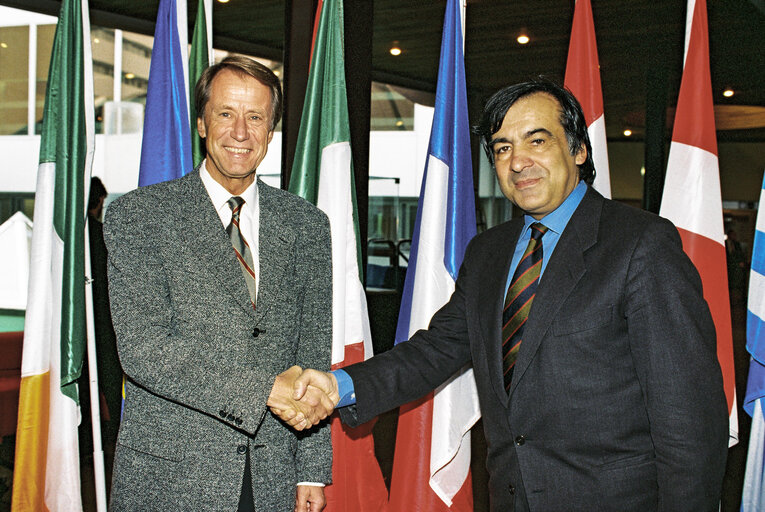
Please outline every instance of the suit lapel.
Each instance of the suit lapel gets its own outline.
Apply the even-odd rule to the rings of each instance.
[[[252,305],[240,265],[236,257],[229,238],[202,182],[197,170],[178,180],[182,195],[179,230],[182,230],[183,237],[189,245],[191,254],[198,259],[201,266],[205,267],[215,281],[220,283],[222,289],[231,295],[236,303],[252,314]]]
[[[543,339],[559,310],[587,269],[584,260],[584,253],[597,242],[597,235],[603,201],[603,197],[588,186],[588,190],[577,209],[572,216],[560,239],[540,281],[524,330],[523,339],[514,370],[509,396],[511,396],[527,368],[537,352]]]
[[[294,232],[286,230],[285,224],[279,222],[279,207],[277,193],[270,187],[258,179],[259,207],[260,212],[259,225],[259,264],[260,270],[256,314],[258,321],[262,320],[274,303],[278,303],[278,295],[283,288],[282,282],[290,274],[289,269],[294,268],[293,259],[295,255],[294,246],[296,242]]]

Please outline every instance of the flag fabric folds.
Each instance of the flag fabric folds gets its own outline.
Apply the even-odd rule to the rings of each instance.
[[[704,297],[709,305],[716,329],[718,359],[721,366],[730,419],[730,446],[738,442],[738,423],[735,388],[731,321],[724,237],[721,194],[709,59],[709,45],[706,0],[688,0],[684,68],[677,105],[660,214],[673,222],[678,228],[685,251],[698,269],[702,281]]]
[[[333,329],[332,364],[333,370],[373,356],[365,293],[361,280],[359,229],[352,165],[344,62],[343,29],[343,5],[341,0],[323,0],[317,8],[318,23],[313,48],[307,89],[289,190],[315,204],[329,216],[331,230],[333,271]],[[375,455],[370,423],[355,429],[343,426],[336,415],[332,419],[333,465],[333,484],[326,486],[327,512],[384,511],[387,506],[387,491]]]
[[[747,387],[743,405],[746,412],[752,416],[752,420],[742,498],[741,512],[757,512],[765,509],[765,420],[763,416],[763,398],[765,398],[765,212],[761,209],[765,202],[765,176],[760,196],[760,208],[757,217],[753,248],[749,285],[747,320],[747,349],[751,355]]]
[[[79,423],[79,395],[76,381],[81,372],[86,344],[85,294],[85,243],[86,194],[92,165],[94,134],[93,77],[87,0],[63,0],[53,45],[45,102],[36,192],[28,298],[25,325],[12,503],[13,512],[46,510],[55,511],[82,511],[77,427]]]
[[[396,343],[405,342],[417,329],[427,328],[432,316],[451,296],[467,244],[476,232],[474,193],[464,66],[461,4],[455,0],[448,0],[446,7],[433,124],[419,202],[396,336]],[[401,407],[398,425],[390,497],[391,510],[449,511],[473,511],[470,465],[471,454],[470,429],[480,417],[477,394],[472,368],[464,369],[431,394],[420,400]]]
[[[185,0],[160,0],[151,58],[145,110],[138,186],[144,186],[181,177],[192,170],[190,127],[189,120],[187,65],[187,42],[185,21],[186,5]],[[179,12],[183,12],[183,16],[179,18]]]
[[[578,99],[583,109],[591,143],[596,173],[593,187],[606,197],[611,198],[610,176],[607,150],[603,100],[592,9],[590,0],[576,0],[564,84]]]
[[[212,15],[212,10],[207,0],[199,0],[193,34],[189,59],[189,101],[192,160],[194,168],[200,164],[204,157],[204,143],[198,135],[196,126],[198,114],[195,107],[194,94],[195,85],[204,69],[210,65],[212,60],[211,51],[211,38],[208,32]]]

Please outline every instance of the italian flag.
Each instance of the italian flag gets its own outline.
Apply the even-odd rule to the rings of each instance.
[[[329,216],[331,230],[333,273],[333,315],[332,368],[336,369],[372,357],[372,347],[365,293],[361,278],[361,257],[355,189],[352,166],[344,61],[343,5],[341,0],[326,0],[319,2],[309,78],[289,190],[315,204]],[[387,508],[387,491],[375,456],[371,422],[355,429],[344,426],[336,415],[332,419],[333,467],[333,483],[326,487],[327,512],[381,511]]]
[[[85,196],[88,186],[93,153],[94,127],[92,64],[87,0],[63,0],[54,40],[45,102],[35,204],[29,288],[25,325],[12,502],[12,511],[82,511],[77,428],[79,419],[77,379],[80,375],[86,346],[84,232],[86,216]]]
[[[684,249],[697,268],[702,280],[704,297],[708,304],[714,321],[717,338],[717,353],[722,372],[730,419],[730,447],[738,442],[738,427],[733,358],[732,334],[720,183],[709,59],[709,45],[706,0],[688,0],[684,67],[678,100],[660,213],[674,223],[679,231]]]

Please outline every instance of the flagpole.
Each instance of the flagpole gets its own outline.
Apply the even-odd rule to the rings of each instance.
[[[100,422],[100,408],[97,367],[93,301],[93,282],[91,268],[91,255],[89,239],[89,225],[91,221],[88,215],[85,232],[85,270],[86,276],[85,283],[86,289],[85,300],[87,343],[87,352],[89,380],[90,403],[93,445],[93,459],[96,503],[98,512],[106,512],[106,493],[104,455],[102,445]]]

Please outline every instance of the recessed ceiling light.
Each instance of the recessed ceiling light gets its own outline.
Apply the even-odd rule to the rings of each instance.
[[[404,125],[404,122],[401,120],[399,120],[394,124],[398,127],[400,127]]]
[[[100,39],[99,38],[95,38],[94,37],[93,42],[96,44],[100,43]]]
[[[1,44],[0,42],[0,47],[4,48],[8,48],[8,44],[4,42],[2,42]]]
[[[630,129],[626,129],[623,131],[623,135],[627,137],[631,136],[632,135],[632,131]]]
[[[527,44],[530,40],[529,36],[525,34],[522,34],[517,37],[517,41],[518,43],[523,45]]]
[[[727,88],[722,93],[724,97],[730,97],[734,96],[735,92],[732,89],[728,88]]]
[[[394,45],[395,46],[391,47],[389,51],[392,56],[399,56],[402,52],[402,51],[399,47]]]
[[[229,0],[218,0],[220,4],[221,3],[228,3]]]
[[[135,75],[132,73],[126,73],[125,76],[126,79],[131,79],[135,78]]]

